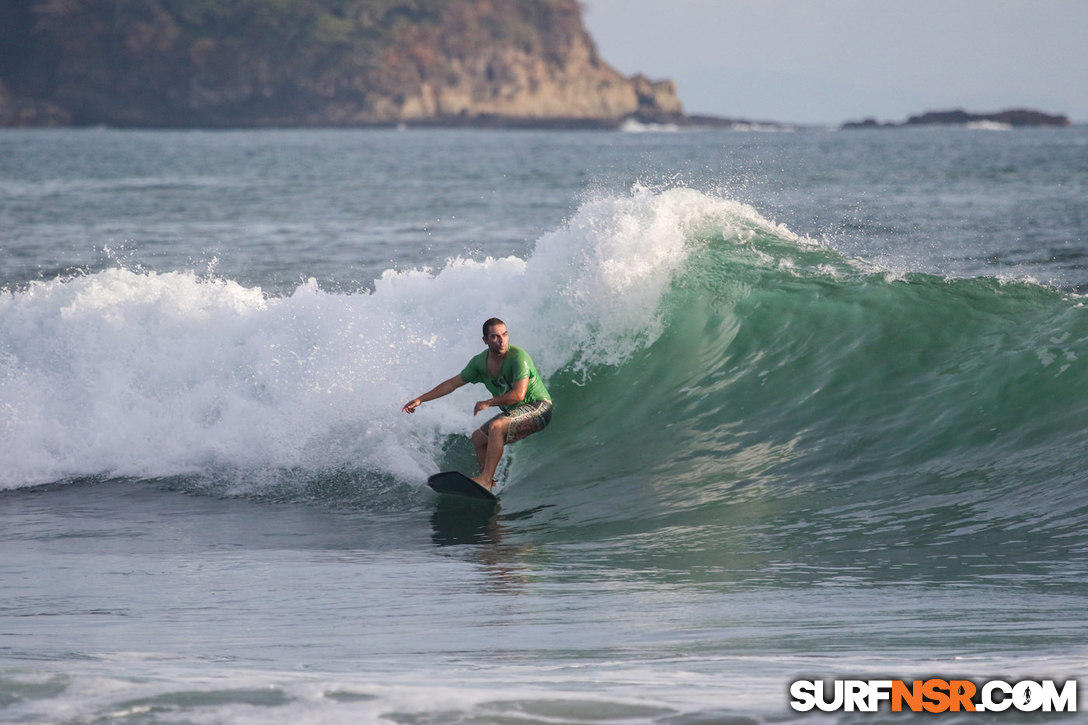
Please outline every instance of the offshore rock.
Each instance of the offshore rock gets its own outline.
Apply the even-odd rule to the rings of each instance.
[[[906,125],[925,125],[942,124],[965,125],[975,123],[992,123],[1009,125],[1013,127],[1046,126],[1062,127],[1071,125],[1070,119],[1063,115],[1052,115],[1028,109],[1013,109],[994,113],[976,114],[957,109],[952,111],[930,112],[908,118]]]
[[[853,121],[842,124],[844,129],[893,128],[934,125],[955,125],[992,124],[1008,127],[1064,127],[1072,125],[1070,119],[1064,115],[1053,115],[1029,109],[1013,109],[992,113],[972,113],[959,109],[947,111],[932,111],[919,115],[909,117],[905,123],[879,122],[874,118],[867,118],[862,121]]]

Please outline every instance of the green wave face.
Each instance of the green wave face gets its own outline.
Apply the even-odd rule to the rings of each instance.
[[[535,482],[540,501],[562,494],[572,525],[598,527],[606,521],[628,532],[697,531],[677,539],[692,547],[709,530],[735,525],[747,532],[775,530],[774,538],[796,536],[796,546],[889,543],[897,538],[917,545],[968,539],[982,532],[1045,526],[1074,532],[1086,519],[1083,421],[1088,419],[1088,378],[1083,373],[1088,324],[1082,300],[1038,284],[989,278],[957,279],[885,272],[767,224],[718,219],[687,234],[688,255],[660,297],[660,334],[619,364],[563,371],[550,381],[558,411],[546,444],[528,445],[516,453],[515,474]]]

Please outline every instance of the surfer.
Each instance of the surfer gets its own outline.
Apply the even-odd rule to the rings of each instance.
[[[552,412],[551,398],[530,356],[520,348],[510,345],[506,324],[498,318],[492,318],[483,323],[483,340],[488,348],[472,358],[460,373],[439,384],[431,390],[405,404],[402,409],[406,413],[412,413],[423,403],[445,396],[467,383],[483,383],[493,397],[475,403],[474,416],[491,407],[498,406],[503,412],[490,419],[474,432],[471,437],[481,472],[472,479],[488,490],[494,486],[494,475],[506,445],[513,443],[545,428],[550,421]]]

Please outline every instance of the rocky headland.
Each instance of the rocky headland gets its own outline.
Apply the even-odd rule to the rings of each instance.
[[[603,60],[583,24],[578,0],[157,0],[1,0],[0,5],[0,126],[93,126],[172,128],[200,127],[459,126],[590,128],[701,126],[784,130],[794,125],[686,114],[673,81],[623,75]],[[930,112],[895,124],[869,119],[844,124],[844,128],[883,128],[938,124],[997,124],[1008,126],[1069,126],[1069,118],[1024,110],[1012,110],[989,115],[961,111]]]
[[[130,127],[374,126],[378,125],[615,126],[632,119],[644,123],[689,123],[672,81],[623,76],[603,60],[583,24],[576,0],[237,0],[5,0],[0,12],[0,126],[99,125]]]

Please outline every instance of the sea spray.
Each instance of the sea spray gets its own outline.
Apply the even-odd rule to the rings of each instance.
[[[471,430],[470,404],[456,397],[428,405],[410,424],[396,414],[402,401],[458,371],[480,345],[477,330],[481,320],[494,315],[507,318],[517,342],[532,351],[545,374],[618,364],[660,335],[659,299],[706,228],[718,228],[740,210],[746,224],[756,217],[742,206],[683,189],[659,193],[639,188],[630,194],[587,202],[566,226],[544,235],[529,258],[450,259],[440,270],[388,271],[375,281],[373,293],[326,293],[312,280],[281,297],[228,280],[189,272],[156,273],[119,268],[41,282],[4,293],[0,303],[2,345],[2,486],[17,487],[82,476],[163,477],[227,470],[376,468],[398,478],[417,479],[434,468],[441,440]]]

